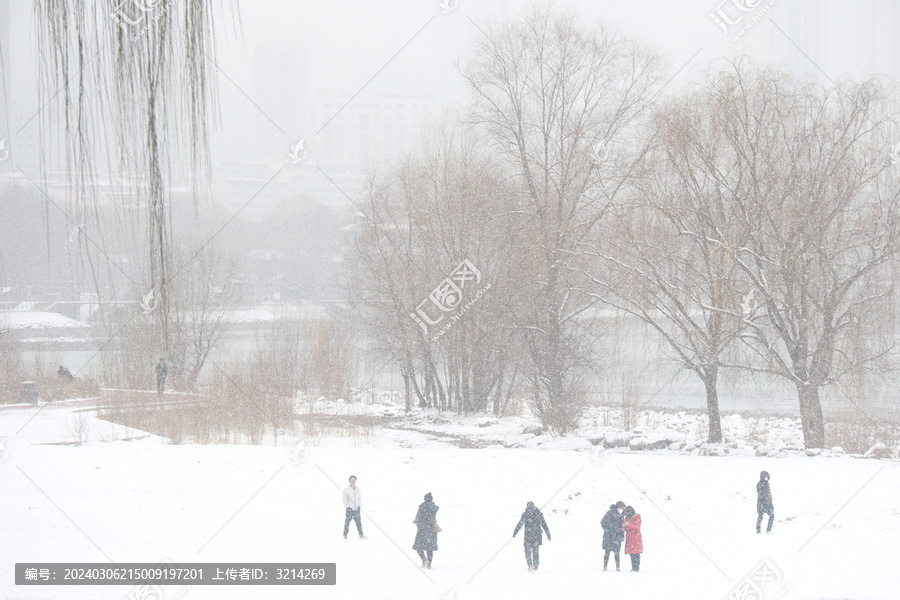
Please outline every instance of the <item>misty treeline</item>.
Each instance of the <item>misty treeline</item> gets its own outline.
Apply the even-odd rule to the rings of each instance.
[[[353,240],[346,257],[347,298],[382,351],[400,367],[410,405],[502,414],[515,398],[525,398],[546,427],[562,432],[574,429],[586,405],[590,386],[604,376],[605,356],[598,355],[598,341],[607,334],[603,311],[640,318],[664,340],[667,356],[699,378],[706,391],[710,442],[722,441],[717,388],[725,370],[761,373],[785,380],[796,388],[806,447],[823,447],[825,430],[820,393],[833,382],[860,382],[894,368],[894,288],[900,237],[900,178],[889,154],[897,133],[897,95],[877,80],[822,85],[738,59],[707,72],[676,93],[668,89],[660,56],[604,26],[583,26],[573,14],[540,7],[522,19],[484,29],[458,68],[470,91],[471,105],[432,127],[406,161],[370,175],[352,227]],[[481,279],[451,276],[465,260],[477,269]],[[468,308],[456,321],[451,316],[460,295]],[[845,402],[860,401],[851,384]]]
[[[877,80],[823,85],[737,59],[675,88],[658,54],[603,25],[584,25],[573,13],[540,6],[521,19],[479,29],[458,70],[470,93],[468,106],[434,124],[406,160],[369,174],[342,257],[346,301],[364,326],[367,348],[401,371],[408,405],[507,414],[524,398],[546,427],[561,433],[575,428],[590,396],[609,382],[609,357],[598,349],[625,317],[639,318],[657,333],[676,365],[695,374],[706,390],[710,442],[722,440],[717,386],[728,373],[756,373],[783,380],[796,389],[807,447],[826,444],[821,396],[826,387],[840,383],[846,404],[859,405],[872,377],[894,368],[894,273],[898,248],[898,169],[888,154],[899,138],[896,93]],[[267,358],[264,350],[238,364],[214,364],[209,358],[248,293],[254,269],[219,245],[231,220],[213,219],[184,238],[176,230],[174,187],[189,181],[195,217],[207,209],[198,199],[212,195],[197,178],[208,168],[208,122],[214,116],[215,78],[204,56],[214,53],[213,11],[205,2],[160,3],[155,12],[115,20],[115,3],[99,3],[92,11],[76,0],[56,0],[46,6],[36,1],[45,145],[64,154],[70,196],[56,200],[43,182],[29,181],[42,197],[50,259],[50,214],[64,213],[74,290],[105,298],[143,298],[144,308],[135,314],[108,303],[102,316],[109,330],[103,351],[106,384],[145,387],[157,355],[170,357],[173,383],[192,390],[202,369],[213,367],[208,384],[241,399],[250,438],[283,410],[282,398],[299,390],[338,395],[356,380],[350,322],[282,326],[324,328],[286,346],[274,332],[264,347],[285,350]],[[96,174],[106,169],[128,173],[112,207],[98,202]],[[272,397],[273,406],[253,406],[262,397]],[[139,32],[121,25],[139,19]]]

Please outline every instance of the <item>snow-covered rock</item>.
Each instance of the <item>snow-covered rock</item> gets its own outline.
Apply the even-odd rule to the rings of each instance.
[[[863,456],[867,458],[891,458],[892,454],[885,444],[880,442],[873,445]]]
[[[648,439],[644,437],[640,436],[639,437],[635,437],[628,441],[628,445],[631,450],[644,450],[648,448]]]
[[[629,445],[629,441],[635,437],[638,437],[633,434],[620,432],[611,432],[605,432],[603,442],[604,446],[608,448],[619,447],[624,447]]]
[[[651,450],[666,449],[674,443],[677,442],[683,442],[685,439],[685,435],[679,432],[673,431],[665,431],[665,432],[652,435],[648,439],[648,449]]]

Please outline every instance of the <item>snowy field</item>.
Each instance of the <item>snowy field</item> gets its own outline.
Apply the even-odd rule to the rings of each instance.
[[[900,588],[900,573],[894,566],[900,530],[900,462],[830,454],[810,458],[799,451],[759,456],[750,448],[723,456],[701,456],[686,451],[631,451],[628,446],[603,450],[580,437],[465,450],[419,430],[376,429],[366,438],[321,439],[306,450],[295,450],[291,440],[279,440],[280,446],[218,446],[172,445],[155,436],[89,419],[90,440],[82,446],[70,445],[75,405],[47,406],[17,434],[36,409],[12,406],[0,410],[0,437],[6,437],[0,457],[0,599],[125,599],[136,586],[28,587],[13,585],[15,562],[213,562],[336,562],[338,585],[326,587],[168,587],[165,599],[312,598],[412,599],[580,598],[725,599],[766,559],[780,572],[781,580],[766,586],[764,598],[831,599],[895,599]],[[642,515],[644,547],[640,573],[630,573],[628,557],[623,555],[623,572],[601,572],[600,520],[610,504],[622,498]],[[542,506],[553,538],[542,547],[540,572],[527,573],[520,536],[510,536],[528,500]],[[427,491],[435,495],[441,532],[432,570],[423,571],[413,550],[415,510]],[[340,491],[353,473],[363,494],[363,523],[369,539],[342,539],[343,513]],[[777,518],[773,535],[755,534],[755,484],[762,469],[769,471]],[[522,435],[515,421],[501,437]],[[472,432],[492,429],[475,423]]]

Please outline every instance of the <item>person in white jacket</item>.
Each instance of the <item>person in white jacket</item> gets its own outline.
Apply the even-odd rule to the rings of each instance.
[[[345,508],[345,521],[343,533],[344,539],[347,539],[351,520],[355,521],[356,527],[358,531],[360,539],[365,539],[363,532],[361,522],[361,491],[356,485],[357,477],[352,475],[349,478],[349,486],[343,490],[343,501]]]

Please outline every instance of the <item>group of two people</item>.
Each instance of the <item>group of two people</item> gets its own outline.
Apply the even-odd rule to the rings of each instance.
[[[638,572],[640,568],[640,560],[643,549],[641,530],[641,518],[632,506],[627,506],[621,500],[612,505],[601,521],[601,526],[604,531],[602,546],[604,552],[603,571],[607,570],[610,553],[613,553],[617,572],[620,570],[620,553],[623,540],[625,541],[625,553],[630,555],[633,572]]]
[[[437,535],[441,530],[437,523],[436,516],[439,508],[433,501],[432,493],[427,493],[419,507],[413,523],[418,527],[413,547],[417,552],[422,561],[422,567],[431,568],[434,552],[438,549],[437,542]],[[350,523],[354,522],[360,539],[367,538],[363,532],[361,517],[361,491],[356,484],[357,476],[351,475],[349,479],[349,484],[343,491],[343,502],[345,509],[345,520],[343,532],[344,540],[348,537]]]

